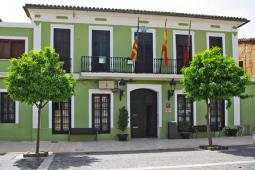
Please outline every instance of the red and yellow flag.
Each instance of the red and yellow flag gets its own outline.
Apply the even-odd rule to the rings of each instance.
[[[138,50],[139,39],[139,35],[137,35],[135,40],[133,46],[131,54],[131,58],[134,62],[135,61],[137,60]]]
[[[164,35],[164,39],[162,47],[162,53],[164,56],[164,62],[167,67],[168,65],[168,61],[167,46],[167,32],[166,25],[167,19],[165,23]]]

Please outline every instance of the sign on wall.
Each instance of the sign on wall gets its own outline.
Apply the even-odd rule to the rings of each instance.
[[[166,103],[165,106],[165,112],[167,113],[171,113],[171,103]]]

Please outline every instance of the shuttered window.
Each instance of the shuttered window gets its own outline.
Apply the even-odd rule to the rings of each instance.
[[[0,59],[6,59],[15,58],[19,58],[25,51],[25,40],[21,40],[5,39],[0,39]]]
[[[15,123],[15,101],[14,101],[9,97],[7,92],[1,92],[0,95],[0,123]]]

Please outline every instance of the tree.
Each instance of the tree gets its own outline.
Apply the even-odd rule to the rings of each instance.
[[[38,112],[38,122],[36,144],[36,155],[39,156],[40,138],[40,123],[41,111],[44,106],[50,101],[59,102],[63,101],[69,97],[74,94],[75,81],[70,73],[70,75],[65,74],[62,68],[63,63],[59,61],[59,56],[53,49],[47,48],[42,49],[44,50],[34,51],[29,51],[29,53],[24,53],[21,57],[17,59],[15,58],[11,59],[11,64],[9,68],[9,72],[6,80],[6,84],[9,96],[14,100],[37,106]]]
[[[182,68],[182,71],[184,76],[182,80],[183,85],[186,96],[195,101],[205,100],[207,107],[207,111],[205,116],[207,128],[209,146],[212,146],[212,139],[210,123],[209,119],[210,117],[210,101],[217,100],[227,100],[228,104],[228,108],[231,104],[231,98],[235,96],[243,97],[244,98],[249,96],[243,94],[245,91],[245,87],[249,81],[249,74],[245,73],[244,69],[236,65],[235,61],[230,57],[224,57],[222,53],[220,48],[213,48],[199,53],[194,56],[191,63],[189,67]]]

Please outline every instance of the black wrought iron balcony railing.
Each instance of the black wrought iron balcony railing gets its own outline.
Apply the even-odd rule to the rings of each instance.
[[[164,60],[160,58],[153,59],[153,61],[143,60],[138,60],[134,62],[128,57],[116,57],[96,56],[82,56],[81,59],[81,72],[102,72],[123,73],[143,73],[164,74],[181,74],[181,69],[184,65],[184,63],[182,59],[170,59],[168,60],[168,64],[167,67],[164,63]]]

